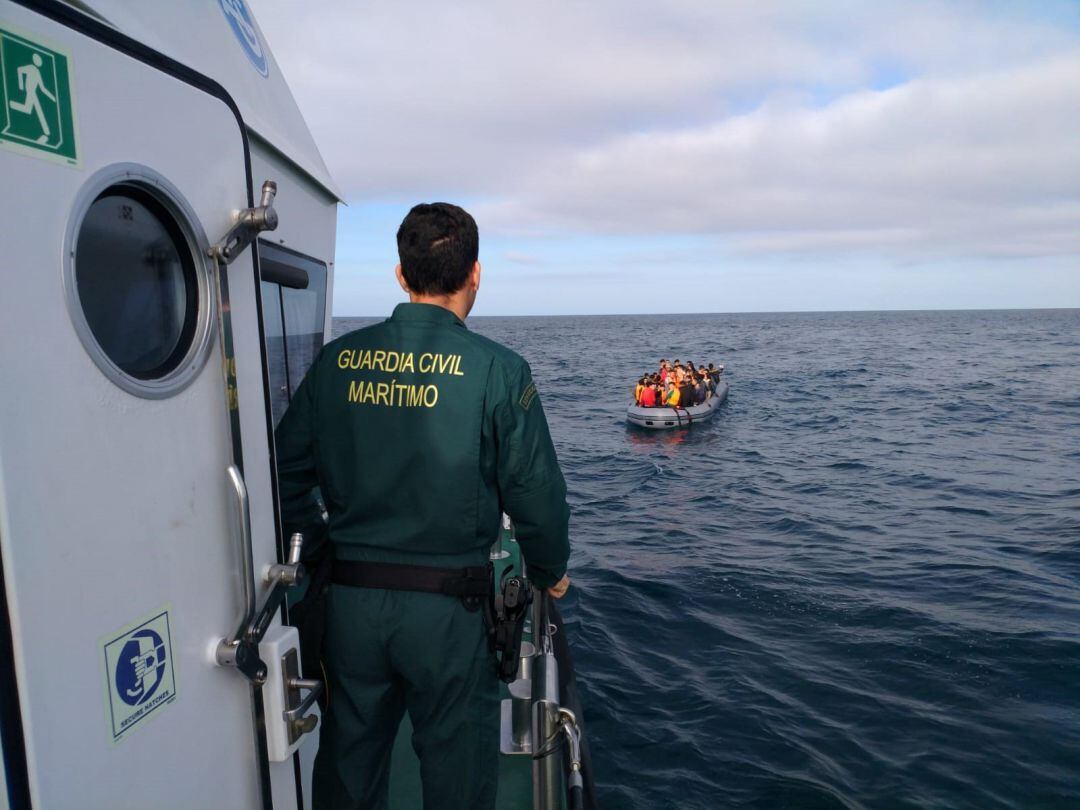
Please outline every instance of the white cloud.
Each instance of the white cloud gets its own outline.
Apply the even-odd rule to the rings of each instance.
[[[255,12],[336,177],[352,200],[469,198],[485,229],[511,234],[713,234],[729,249],[747,254],[871,250],[908,260],[930,255],[982,256],[1074,255],[1080,252],[1080,95],[1080,37],[1075,5],[1037,4],[836,2],[810,8],[792,3],[634,2],[619,0],[530,4],[390,2],[302,4],[257,0]]]
[[[738,247],[758,252],[861,248],[958,252],[976,256],[1080,253],[1080,48],[1078,52],[1017,69],[944,80],[919,79],[883,92],[862,91],[816,109],[768,104],[752,113],[699,127],[620,136],[537,167],[525,174],[516,198],[479,208],[478,215],[499,227],[632,234],[650,232],[722,234]]]

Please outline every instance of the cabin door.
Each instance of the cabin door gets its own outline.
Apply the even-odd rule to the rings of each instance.
[[[0,279],[0,706],[5,787],[9,804],[42,808],[257,808],[298,806],[293,758],[267,756],[263,698],[237,670],[215,663],[217,642],[236,630],[244,606],[237,495],[226,472],[230,464],[242,468],[250,500],[254,579],[279,558],[272,493],[269,406],[265,391],[255,260],[249,247],[228,268],[233,356],[224,363],[218,331],[218,280],[206,250],[229,230],[236,210],[250,205],[244,129],[222,90],[58,3],[39,12],[0,0]]]

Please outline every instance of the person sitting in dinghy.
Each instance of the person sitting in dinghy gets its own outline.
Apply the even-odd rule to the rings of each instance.
[[[652,408],[657,406],[658,398],[658,384],[653,380],[648,380],[646,385],[644,385],[638,403],[641,407]]]
[[[689,374],[684,371],[681,381],[678,383],[679,395],[679,403],[682,408],[690,407],[694,404],[693,397],[693,385]]]
[[[701,376],[706,386],[709,398],[715,395],[717,387],[716,383],[711,375],[702,367]]]
[[[705,403],[709,396],[709,392],[704,380],[704,376],[695,375],[694,396],[694,405],[700,405]]]
[[[664,395],[664,386],[660,381],[659,376],[648,377],[645,391],[643,391],[641,405],[643,407],[662,407]]]
[[[680,391],[676,386],[674,379],[670,379],[667,384],[667,391],[664,400],[664,405],[671,407],[679,407],[680,401]]]
[[[712,396],[714,390],[711,379],[708,374],[704,366],[699,365],[694,378],[705,386],[706,395],[706,399]]]

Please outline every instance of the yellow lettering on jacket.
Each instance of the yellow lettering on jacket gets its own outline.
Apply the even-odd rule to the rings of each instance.
[[[461,355],[455,354],[446,355],[439,353],[424,353],[420,355],[417,368],[422,373],[434,373],[457,376],[465,376],[461,368]]]
[[[388,380],[353,379],[349,383],[347,401],[354,404],[375,405],[384,407],[411,408],[421,407],[434,408],[439,401],[440,393],[438,385],[431,383],[415,383],[400,379],[401,374],[417,374],[455,376],[463,377],[462,355],[425,352],[419,355],[394,349],[342,349],[337,358],[337,367],[342,370],[377,372],[395,376]]]
[[[403,407],[414,408],[419,407],[434,408],[439,401],[439,389],[435,384],[418,385],[399,383],[395,380],[389,383],[381,382],[375,383],[363,380],[351,380],[346,401],[355,404],[369,404],[387,407]]]
[[[462,357],[458,354],[446,354],[425,352],[416,358],[412,352],[403,352],[385,349],[344,349],[338,354],[337,367],[343,370],[373,370],[391,374],[410,372],[431,373],[452,376],[465,376],[462,366]]]

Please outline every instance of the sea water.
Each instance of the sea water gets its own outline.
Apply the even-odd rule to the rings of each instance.
[[[1080,807],[1080,310],[470,318],[469,327],[516,350],[530,361],[567,481],[572,514],[571,592],[561,604],[576,659],[602,808]],[[712,421],[678,431],[644,431],[625,425],[625,407],[636,379],[663,358],[725,364],[731,397]],[[336,335],[372,319],[335,319]]]

